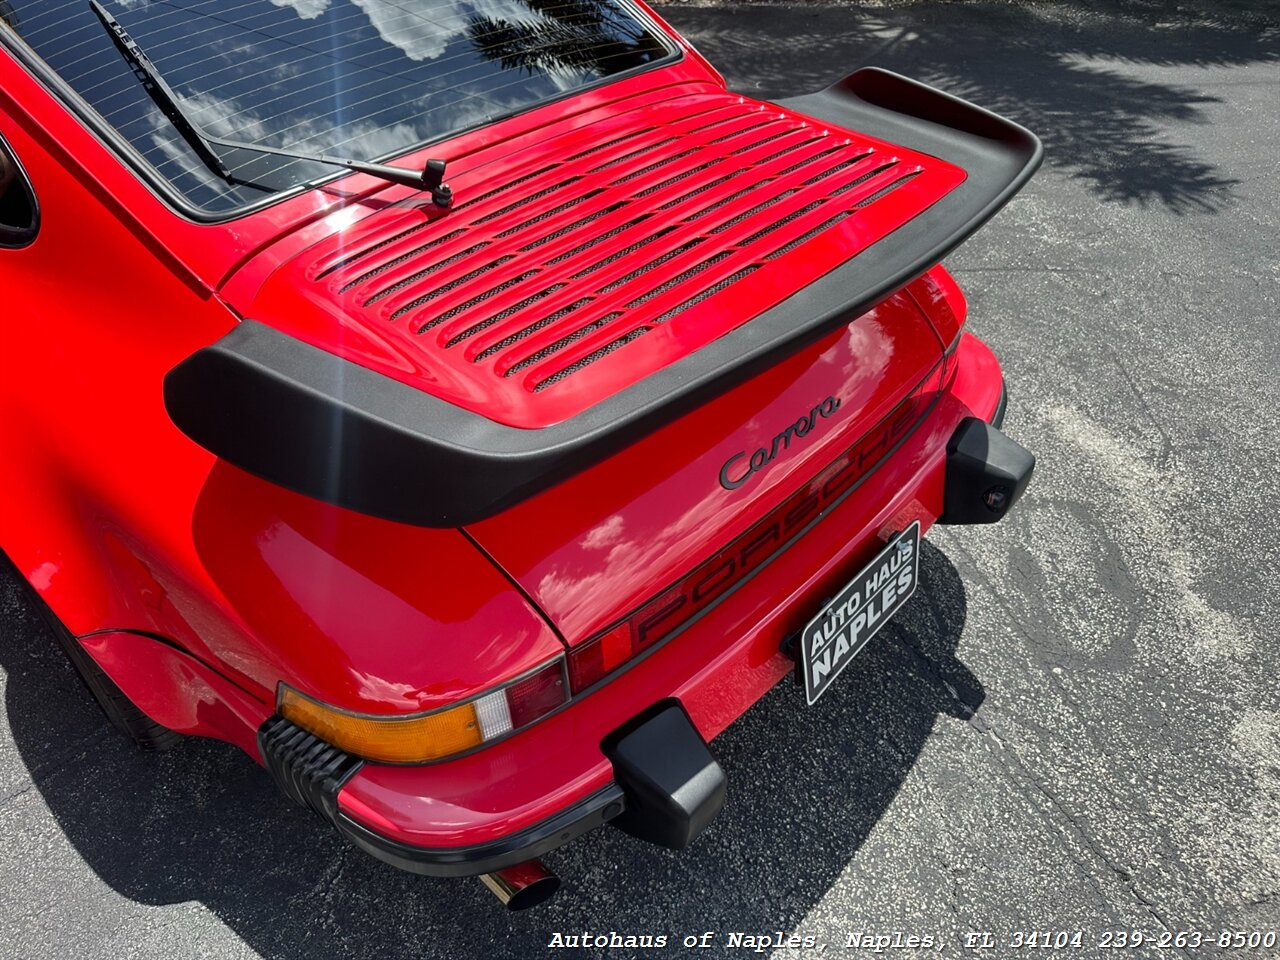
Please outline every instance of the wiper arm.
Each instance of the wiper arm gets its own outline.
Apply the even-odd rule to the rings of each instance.
[[[111,36],[117,48],[145,90],[205,165],[221,178],[230,183],[236,179],[214,151],[215,145],[342,167],[387,181],[431,192],[433,203],[444,208],[450,206],[453,200],[451,188],[443,182],[447,162],[441,159],[429,159],[421,171],[324,155],[306,154],[216,137],[203,130],[181,106],[177,96],[142,49],[118,20],[109,13],[98,0],[89,0],[89,5]]]

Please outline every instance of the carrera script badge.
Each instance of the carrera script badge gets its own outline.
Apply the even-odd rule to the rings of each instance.
[[[763,471],[774,461],[780,451],[788,449],[793,439],[800,440],[807,436],[815,427],[821,419],[829,418],[840,407],[840,399],[829,396],[771,439],[769,446],[763,446],[749,454],[744,450],[729,458],[722,466],[719,472],[719,482],[725,489],[734,490],[746,483],[752,475]]]

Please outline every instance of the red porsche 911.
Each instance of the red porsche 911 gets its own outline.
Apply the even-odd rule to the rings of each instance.
[[[815,702],[917,588],[920,539],[931,525],[999,521],[1027,487],[1035,459],[1000,431],[1006,396],[997,358],[965,328],[966,300],[939,260],[997,211],[1039,165],[1040,143],[1021,126],[930,87],[876,68],[861,69],[824,91],[772,104],[735,94],[693,47],[636,0],[87,0],[0,0],[0,542],[106,714],[142,746],[164,747],[185,734],[222,738],[260,760],[281,790],[373,856],[419,874],[481,877],[513,909],[539,902],[558,884],[537,858],[604,823],[673,850],[689,845],[721,809],[727,781],[708,742],[787,676]]]

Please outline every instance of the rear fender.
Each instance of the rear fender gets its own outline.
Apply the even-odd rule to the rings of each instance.
[[[179,733],[211,737],[231,742],[257,759],[256,728],[271,714],[273,707],[257,699],[193,657],[161,639],[124,631],[110,631],[81,638],[80,643],[125,695],[155,722]]]

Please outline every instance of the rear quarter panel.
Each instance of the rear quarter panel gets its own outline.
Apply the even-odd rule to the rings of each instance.
[[[271,704],[281,678],[344,707],[380,712],[430,707],[515,675],[563,650],[553,631],[460,533],[401,527],[318,504],[237,472],[185,438],[169,420],[162,402],[162,376],[179,361],[229,330],[237,318],[204,281],[216,278],[264,228],[256,221],[229,227],[194,225],[163,209],[122,166],[0,50],[0,129],[27,170],[40,204],[43,224],[35,241],[22,250],[0,250],[0,343],[0,546],[73,634],[128,630],[159,634],[204,661],[262,703]],[[125,690],[157,666],[144,662],[146,645],[99,641],[85,646]],[[188,263],[186,246],[174,236],[195,237],[206,252]],[[192,700],[207,695],[192,684]]]

